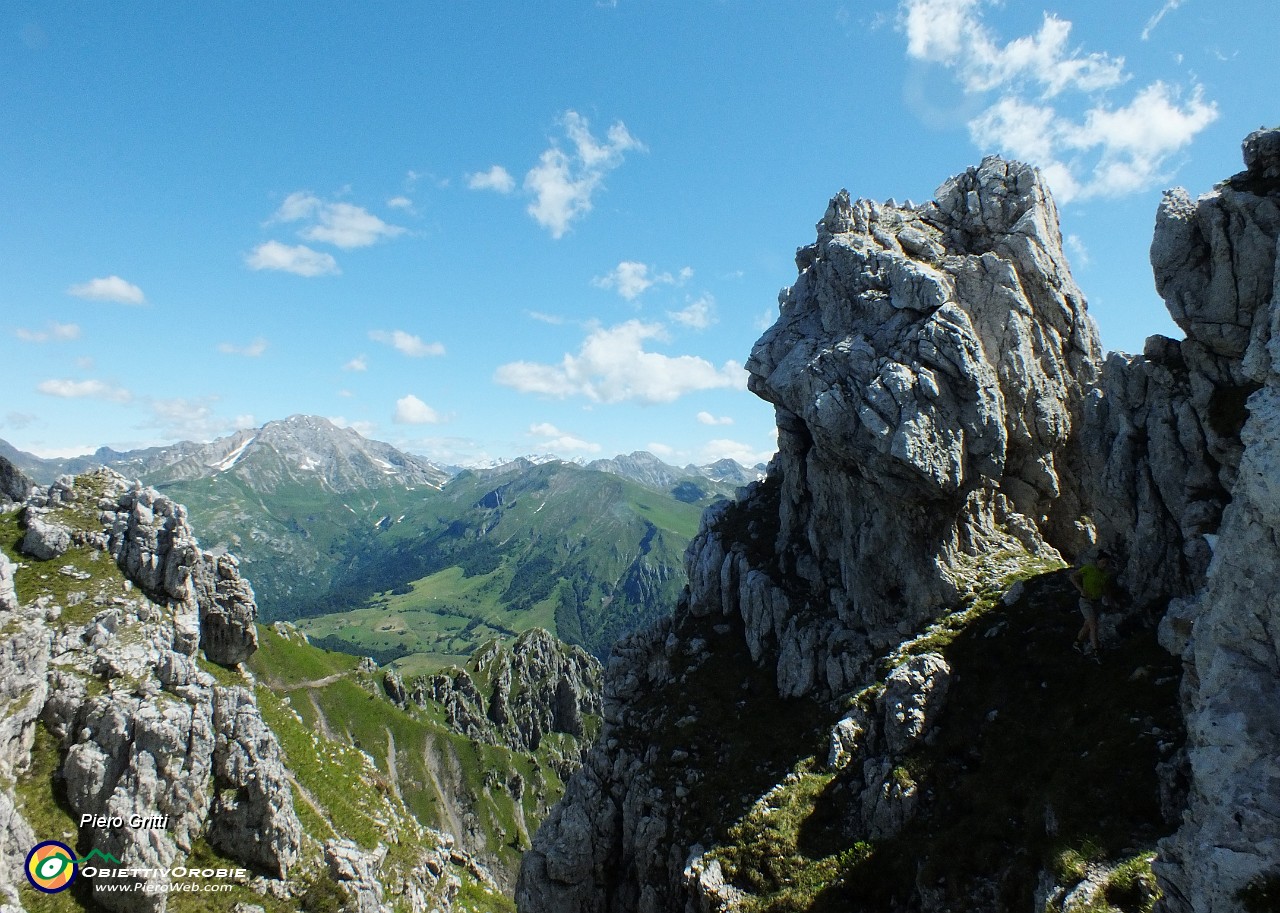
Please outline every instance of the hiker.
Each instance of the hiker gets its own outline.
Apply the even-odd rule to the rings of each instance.
[[[1069,579],[1080,595],[1079,607],[1084,620],[1072,646],[1076,651],[1087,655],[1091,653],[1096,660],[1100,654],[1098,631],[1098,616],[1102,607],[1110,605],[1114,581],[1112,559],[1107,551],[1099,551],[1093,563],[1084,564],[1073,572]],[[1086,638],[1090,647],[1086,650],[1084,644]]]

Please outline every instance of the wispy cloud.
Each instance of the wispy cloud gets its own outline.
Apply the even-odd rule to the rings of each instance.
[[[716,322],[715,311],[715,299],[709,294],[704,294],[679,311],[668,312],[668,316],[677,323],[691,329],[702,330],[707,328]]]
[[[729,416],[718,417],[706,411],[701,411],[696,415],[697,421],[701,424],[711,426],[722,426],[734,424],[734,420]]]
[[[537,423],[530,426],[529,431],[530,435],[541,439],[538,445],[539,449],[558,454],[581,452],[586,453],[599,453],[602,449],[600,444],[587,441],[573,434],[562,431],[550,423]]]
[[[1184,0],[1167,0],[1156,13],[1152,15],[1146,24],[1141,34],[1141,40],[1145,41],[1149,40],[1151,34],[1164,18],[1171,12],[1177,9],[1183,4]]]
[[[399,209],[412,213],[414,210],[414,203],[408,196],[396,196],[387,200],[387,206],[392,208]]]
[[[43,394],[68,399],[95,399],[125,404],[133,399],[133,394],[127,389],[96,379],[77,380],[63,379],[51,379],[38,383],[37,390]]]
[[[410,394],[397,400],[393,417],[393,421],[398,424],[435,424],[441,421],[438,412],[414,395]]]
[[[219,415],[214,406],[220,401],[216,395],[202,398],[157,398],[148,400],[146,404],[149,414],[139,427],[157,430],[161,438],[167,440],[183,440],[208,441],[240,430],[257,427],[258,423],[252,414],[240,414],[231,416]]]
[[[496,164],[486,171],[467,174],[467,188],[475,190],[487,190],[505,194],[513,192],[516,186],[516,182],[513,176],[502,166]]]
[[[1087,247],[1082,239],[1077,234],[1068,234],[1065,239],[1065,244],[1067,248],[1071,253],[1075,264],[1081,267],[1085,267],[1089,265],[1091,259]]]
[[[245,345],[238,345],[227,342],[218,343],[217,350],[224,354],[254,358],[262,356],[268,347],[268,343],[266,339],[259,337]]]
[[[343,365],[343,370],[353,372],[363,372],[367,371],[368,367],[366,356],[362,354],[352,359]]]
[[[621,165],[627,152],[645,150],[643,144],[632,136],[621,121],[617,121],[608,129],[604,142],[599,140],[591,133],[587,119],[571,109],[560,118],[570,148],[567,152],[555,141],[542,153],[537,164],[525,176],[523,186],[534,198],[527,208],[528,213],[555,238],[562,238],[572,222],[591,212],[594,194],[602,187],[606,175]]]
[[[87,282],[70,286],[67,290],[68,294],[86,299],[101,300],[133,305],[140,305],[146,302],[145,296],[140,287],[115,275],[106,277],[95,278]]]
[[[344,250],[366,247],[405,233],[406,229],[386,222],[362,207],[346,202],[327,201],[307,191],[297,191],[286,198],[270,221],[277,223],[308,221],[312,223],[299,231],[299,236],[308,241],[330,244]]]
[[[245,258],[247,266],[255,270],[274,270],[287,272],[306,277],[339,274],[341,271],[334,257],[327,253],[317,251],[304,245],[289,246],[275,240],[262,243]]]
[[[607,403],[634,401],[645,403],[669,402],[694,391],[721,388],[743,388],[745,380],[741,366],[731,361],[719,367],[701,358],[687,355],[671,356],[645,350],[646,341],[665,339],[663,325],[632,320],[610,328],[597,327],[591,330],[577,354],[565,354],[559,364],[544,364],[522,361],[501,365],[494,374],[495,382],[522,392],[542,394],[559,398],[582,396],[594,402]]]
[[[681,285],[693,276],[693,270],[689,267],[684,267],[676,274],[659,271],[645,263],[636,261],[622,261],[608,274],[592,278],[592,284],[599,288],[616,290],[620,296],[628,300],[634,300],[654,285]]]
[[[371,340],[389,345],[406,356],[413,357],[440,356],[445,354],[445,348],[443,344],[438,342],[426,343],[419,337],[398,329],[390,332],[379,330],[370,331],[368,335]]]
[[[81,334],[81,328],[76,323],[64,324],[51,321],[44,330],[31,330],[24,328],[18,328],[14,330],[15,337],[25,342],[42,343],[53,341],[68,341],[78,339]]]
[[[369,438],[377,431],[377,423],[365,420],[349,420],[342,416],[333,416],[328,419],[335,425],[341,428],[348,428],[365,438]]]
[[[1218,117],[1218,108],[1197,84],[1184,92],[1159,80],[1136,90],[1128,103],[1118,104],[1112,98],[1131,78],[1121,57],[1102,52],[1085,53],[1070,43],[1071,23],[1047,12],[1038,31],[1003,43],[984,21],[983,11],[997,0],[902,0],[899,24],[907,39],[907,55],[914,60],[939,65],[951,71],[964,91],[974,97],[996,92],[996,98],[967,123],[972,141],[986,151],[1000,151],[1041,167],[1056,195],[1062,201],[1119,196],[1150,188],[1166,178],[1171,157]]]

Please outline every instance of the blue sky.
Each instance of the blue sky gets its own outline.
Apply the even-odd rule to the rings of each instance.
[[[793,260],[834,193],[924,201],[944,179],[995,151],[1041,165],[1057,194],[1076,276],[1109,348],[1136,351],[1151,332],[1179,335],[1153,290],[1146,253],[1161,189],[1180,183],[1198,194],[1240,168],[1239,142],[1248,131],[1277,121],[1273,50],[1280,12],[1272,0],[1152,0],[1138,3],[905,0],[898,2],[647,2],[264,4],[50,4],[11,1],[0,10],[0,357],[8,367],[0,437],[44,456],[214,437],[295,413],[323,414],[377,438],[450,463],[545,451],[582,459],[647,448],[674,463],[764,459],[774,448],[772,408],[746,392],[742,364],[796,273]]]

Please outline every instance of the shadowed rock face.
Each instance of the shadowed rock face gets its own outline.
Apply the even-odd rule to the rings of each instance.
[[[1063,256],[1053,203],[1034,169],[992,158],[941,186],[935,202],[917,207],[833,198],[813,244],[797,252],[798,281],[782,295],[780,319],[757,343],[748,362],[751,389],[778,409],[779,451],[766,482],[752,486],[740,502],[711,509],[686,558],[690,585],[671,621],[619,643],[605,677],[604,733],[526,854],[516,900],[525,913],[737,909],[738,891],[704,865],[699,833],[680,830],[690,811],[664,752],[684,728],[717,724],[653,706],[653,696],[679,694],[680,682],[707,662],[707,639],[737,639],[743,670],[771,670],[776,699],[846,695],[872,681],[877,659],[972,586],[991,554],[1077,555],[1099,543],[1119,555],[1122,582],[1139,603],[1169,608],[1162,641],[1188,664],[1184,692],[1192,786],[1184,822],[1156,863],[1171,912],[1238,909],[1238,892],[1280,858],[1280,660],[1280,545],[1280,316],[1275,305],[1280,204],[1280,130],[1252,135],[1244,144],[1247,170],[1197,202],[1175,190],[1162,203],[1151,253],[1157,283],[1187,340],[1150,339],[1142,356],[1103,355]],[[859,733],[833,734],[832,757],[847,760]],[[895,695],[905,720],[925,695]]]
[[[1175,603],[1162,625],[1162,643],[1185,659],[1184,708],[1187,720],[1191,791],[1181,829],[1163,844],[1157,866],[1169,911],[1240,910],[1240,891],[1269,877],[1274,891],[1280,854],[1280,562],[1280,524],[1280,296],[1277,287],[1280,227],[1280,129],[1254,133],[1243,143],[1247,170],[1193,203],[1181,189],[1168,194],[1162,204],[1151,254],[1158,286],[1188,338],[1180,347],[1188,367],[1191,406],[1202,419],[1207,446],[1221,484],[1230,492],[1204,588],[1196,598]]]

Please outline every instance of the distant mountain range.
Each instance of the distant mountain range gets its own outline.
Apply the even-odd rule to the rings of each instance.
[[[206,443],[185,442],[124,453],[106,447],[81,458],[45,460],[0,442],[0,453],[39,482],[102,465],[156,487],[187,507],[207,549],[226,549],[241,557],[244,574],[253,583],[264,620],[293,619],[325,643],[423,671],[464,658],[480,643],[495,636],[509,638],[534,626],[548,627],[564,639],[603,656],[614,639],[671,608],[685,579],[681,560],[705,507],[759,477],[764,467],[748,468],[730,460],[678,469],[643,451],[583,465],[548,456],[526,457],[473,469],[446,466],[366,438],[320,417],[297,415]]]

